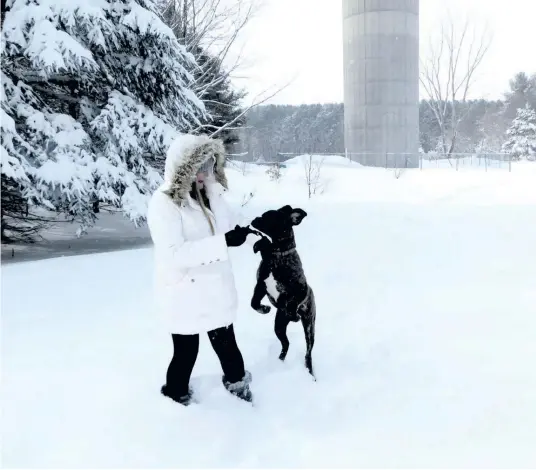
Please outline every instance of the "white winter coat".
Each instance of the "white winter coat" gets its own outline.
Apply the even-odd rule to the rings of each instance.
[[[154,289],[156,306],[170,333],[187,334],[203,333],[233,323],[236,317],[237,305],[237,295],[233,273],[224,234],[235,226],[237,219],[224,199],[227,183],[223,169],[224,151],[222,142],[203,136],[182,135],[172,144],[167,154],[164,183],[153,195],[149,203],[147,220],[154,247]],[[211,154],[217,157],[216,178],[205,183],[211,210],[206,209],[212,220],[216,235],[212,235],[209,224],[200,206],[189,194],[192,180],[200,163],[206,160]]]

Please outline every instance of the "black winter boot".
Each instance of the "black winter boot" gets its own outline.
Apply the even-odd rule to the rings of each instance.
[[[252,380],[251,372],[245,370],[245,375],[240,381],[232,383],[228,381],[224,375],[222,379],[223,384],[230,393],[238,398],[251,403],[253,400],[253,396],[249,386]]]
[[[187,395],[180,396],[172,392],[167,385],[163,385],[161,389],[161,394],[165,396],[182,405],[187,406],[194,402],[193,399],[193,391],[190,387]]]

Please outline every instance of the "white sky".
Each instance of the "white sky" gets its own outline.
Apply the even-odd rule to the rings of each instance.
[[[245,78],[235,79],[237,85],[246,87],[250,94],[248,101],[260,94],[268,95],[267,90],[274,90],[291,81],[291,85],[267,102],[292,104],[324,102],[342,102],[343,95],[342,58],[342,0],[264,0],[265,5],[245,31],[239,45],[248,61],[240,72]],[[530,74],[536,72],[536,0],[420,0],[420,19],[421,55],[425,52],[427,39],[449,10],[454,18],[469,19],[480,27],[486,26],[493,36],[491,46],[479,71],[478,81],[474,84],[472,98],[499,99],[508,87],[508,80],[517,72],[524,71]]]

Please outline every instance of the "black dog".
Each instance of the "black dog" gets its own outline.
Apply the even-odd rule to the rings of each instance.
[[[251,302],[252,308],[262,314],[267,314],[271,308],[260,303],[266,294],[273,306],[277,308],[275,323],[275,333],[282,345],[282,349],[279,359],[284,360],[288,352],[289,342],[286,331],[290,321],[296,322],[301,320],[304,329],[306,345],[305,365],[314,378],[311,353],[314,345],[316,309],[313,291],[307,282],[299,255],[296,250],[293,226],[300,224],[307,213],[299,208],[293,209],[288,205],[276,210],[271,210],[256,218],[252,221],[251,226],[271,238],[271,242],[265,237],[260,234],[262,238],[254,244],[254,253],[261,252],[262,259],[257,272],[257,281]]]

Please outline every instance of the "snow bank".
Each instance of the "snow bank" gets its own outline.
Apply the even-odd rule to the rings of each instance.
[[[350,160],[342,156],[338,155],[300,155],[285,161],[284,164],[287,166],[300,166],[302,167],[307,164],[311,163],[314,165],[319,165],[333,167],[349,167],[362,166],[358,163]]]
[[[221,386],[219,363],[204,337],[192,380],[202,404],[184,409],[159,395],[171,351],[171,341],[161,329],[150,304],[151,250],[147,249],[9,265],[2,269],[3,380],[2,385],[2,456],[5,467],[136,468],[292,467],[301,468],[532,466],[536,460],[534,441],[536,414],[535,330],[536,326],[536,210],[528,189],[533,167],[516,168],[510,173],[407,171],[399,180],[386,170],[325,168],[333,183],[324,194],[308,200],[298,167],[290,168],[279,183],[270,182],[262,169],[246,175],[230,170],[231,184],[247,181],[258,192],[244,208],[250,216],[287,202],[306,208],[309,215],[296,230],[297,245],[318,305],[317,337],[313,355],[318,382],[312,382],[303,365],[304,343],[301,325],[289,326],[290,348],[286,362],[278,361],[279,344],[273,332],[273,314],[259,315],[248,307],[259,259],[248,246],[231,250],[241,305],[235,331],[248,368],[252,373],[256,405],[253,409],[231,397]]]
[[[270,181],[266,174],[267,166],[238,163],[229,165],[228,169],[231,192],[231,197],[237,204],[253,192],[255,201],[262,206],[282,204],[299,204],[345,202],[393,202],[417,204],[455,204],[492,206],[498,204],[536,205],[536,192],[533,185],[536,180],[536,163],[528,162],[517,162],[512,164],[512,172],[502,168],[490,168],[486,171],[477,167],[460,167],[457,172],[453,167],[398,170],[390,169],[365,167],[334,156],[333,159],[325,159],[320,168],[320,181],[321,191],[309,201],[304,166],[299,157],[293,159],[289,165],[281,170],[282,178],[278,182]]]

